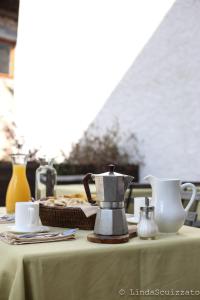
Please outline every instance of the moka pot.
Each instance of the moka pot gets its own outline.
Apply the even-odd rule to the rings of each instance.
[[[131,182],[133,181],[134,177],[127,175],[121,174],[114,172],[114,165],[109,165],[109,171],[101,174],[95,174],[89,173],[84,176],[83,182],[86,194],[89,202],[93,204],[97,203],[92,199],[90,190],[89,185],[89,180],[91,179],[95,181],[97,197],[100,206],[97,212],[96,220],[95,222],[94,233],[100,235],[117,236],[127,234],[128,232],[128,227],[126,219],[124,204],[124,200],[125,192]]]

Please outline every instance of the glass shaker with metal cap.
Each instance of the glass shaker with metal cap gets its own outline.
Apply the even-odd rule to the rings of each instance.
[[[36,200],[40,200],[39,199],[48,197],[56,195],[55,194],[55,187],[57,179],[57,173],[54,167],[53,166],[53,160],[49,161],[48,162],[45,158],[41,158],[43,159],[40,159],[40,165],[38,169],[36,171],[36,177],[35,192],[35,196]]]
[[[158,228],[154,218],[154,208],[153,206],[149,206],[149,198],[146,197],[145,200],[145,207],[141,207],[140,210],[140,217],[139,222],[137,226],[137,230],[138,236],[142,239],[155,239],[156,236],[158,232]]]

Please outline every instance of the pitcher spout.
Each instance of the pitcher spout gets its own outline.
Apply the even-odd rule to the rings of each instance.
[[[144,177],[144,181],[145,180],[151,184],[152,186],[154,182],[156,178],[156,177],[152,175],[148,175]]]

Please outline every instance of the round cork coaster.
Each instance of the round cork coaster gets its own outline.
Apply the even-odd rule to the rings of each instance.
[[[116,244],[125,243],[129,241],[129,239],[130,239],[137,236],[137,232],[136,225],[131,225],[133,226],[129,226],[128,230],[128,234],[118,236],[114,236],[98,235],[94,233],[88,234],[87,239],[88,241],[96,243],[109,244]]]

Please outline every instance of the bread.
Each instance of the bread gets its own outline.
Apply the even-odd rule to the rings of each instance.
[[[50,206],[53,207],[53,206],[68,207],[78,206],[81,205],[88,204],[88,202],[84,199],[83,198],[71,197],[73,195],[67,195],[67,197],[50,197],[47,199],[39,202],[46,206]],[[77,194],[76,195],[77,197]]]

